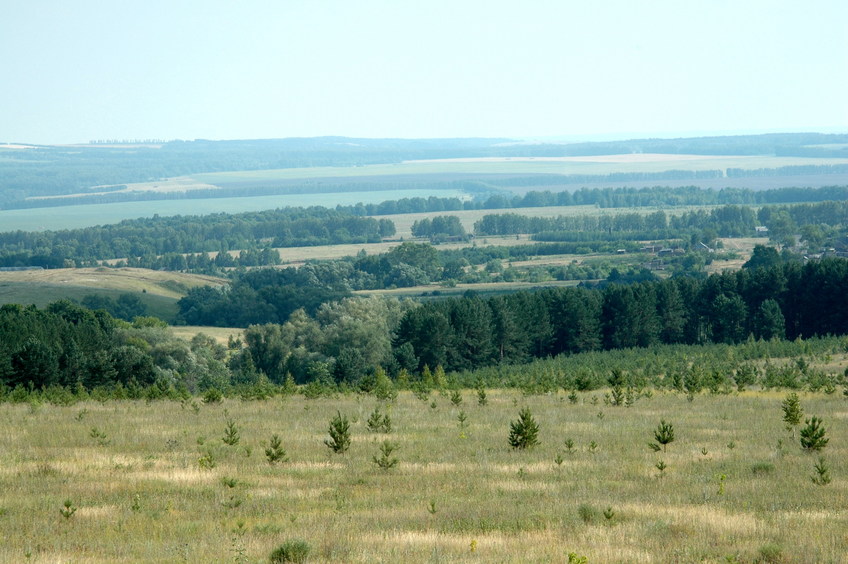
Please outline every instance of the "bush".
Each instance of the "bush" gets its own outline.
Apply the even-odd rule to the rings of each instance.
[[[287,562],[296,563],[302,563],[306,561],[311,549],[310,545],[307,542],[300,539],[292,539],[281,545],[272,551],[269,559],[272,564],[287,563]]]
[[[212,387],[205,391],[202,398],[203,402],[207,404],[211,404],[220,403],[223,398],[223,393],[216,388]]]
[[[581,504],[578,508],[578,514],[581,519],[584,523],[590,524],[598,521],[600,516],[600,512],[594,507],[590,505],[586,504]]]
[[[782,561],[782,547],[775,544],[765,544],[759,550],[759,562],[776,563]]]

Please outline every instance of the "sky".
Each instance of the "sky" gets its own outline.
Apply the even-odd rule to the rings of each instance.
[[[848,3],[844,0],[626,0],[521,0],[272,0],[0,0],[0,143],[66,144],[105,139],[230,139],[338,136],[382,138],[506,137],[520,139],[601,139],[797,131],[848,132]]]

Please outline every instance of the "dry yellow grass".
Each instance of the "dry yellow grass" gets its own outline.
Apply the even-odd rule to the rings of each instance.
[[[240,328],[214,327],[208,326],[172,326],[171,331],[174,336],[187,340],[191,340],[196,335],[201,333],[213,338],[219,344],[226,346],[231,338],[237,339],[242,337],[244,329]]]
[[[804,454],[781,424],[780,392],[731,395],[699,395],[691,404],[681,395],[658,392],[628,408],[607,406],[592,399],[604,391],[580,393],[577,405],[560,395],[524,396],[513,390],[490,390],[488,406],[479,406],[468,390],[458,408],[436,393],[425,403],[404,392],[389,409],[394,429],[390,435],[368,433],[364,423],[377,401],[361,394],[308,401],[299,397],[252,402],[227,399],[220,405],[167,402],[92,402],[69,406],[0,404],[0,526],[6,534],[0,549],[2,562],[263,562],[285,539],[302,538],[312,547],[311,562],[567,562],[570,551],[593,562],[754,562],[765,552],[785,562],[842,562],[848,555],[845,460],[846,410],[842,397],[801,393],[804,411],[824,417],[832,441],[824,453],[831,464],[833,483],[817,487],[809,479],[815,457]],[[523,404],[529,406],[539,424],[541,445],[527,451],[512,451],[506,441],[509,424]],[[322,444],[329,420],[338,410],[350,418],[354,442],[348,454],[334,455]],[[653,453],[646,446],[661,416],[675,425],[676,439],[665,453]],[[400,464],[389,472],[378,469],[371,460],[386,437],[399,445]],[[271,466],[262,453],[273,433],[281,436],[290,461]],[[221,442],[227,417],[237,423],[242,441],[231,447]],[[67,519],[59,513],[66,499],[78,510]],[[457,418],[460,409],[467,413],[467,426],[461,430]],[[216,460],[212,469],[198,464],[202,455]],[[669,466],[661,477],[654,465],[660,458]],[[90,437],[92,427],[106,435],[105,443]],[[563,446],[570,437],[575,443],[571,453]]]
[[[24,283],[34,286],[44,285],[117,290],[129,292],[146,292],[155,295],[177,299],[183,296],[188,288],[203,285],[221,286],[227,284],[226,280],[210,276],[158,271],[134,268],[111,268],[100,267],[92,268],[37,270],[0,272],[0,282]]]

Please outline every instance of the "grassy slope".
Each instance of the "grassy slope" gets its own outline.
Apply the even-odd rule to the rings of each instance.
[[[781,392],[699,396],[690,404],[683,395],[656,393],[628,408],[593,403],[603,392],[582,393],[574,406],[561,395],[523,397],[518,391],[489,391],[489,406],[478,407],[474,393],[466,391],[460,408],[436,394],[425,403],[404,392],[390,410],[394,431],[389,435],[369,434],[364,423],[377,401],[360,395],[318,400],[295,398],[248,403],[227,399],[223,405],[199,405],[196,411],[180,403],[94,402],[69,407],[5,405],[0,415],[4,431],[0,436],[4,462],[0,469],[0,524],[11,533],[0,547],[0,561],[24,561],[30,553],[34,562],[236,562],[241,550],[249,562],[265,561],[272,549],[290,538],[302,538],[312,546],[312,562],[564,562],[572,551],[592,562],[753,562],[765,554],[775,562],[839,562],[848,559],[846,499],[848,484],[841,462],[848,454],[845,437],[848,408],[842,397],[802,393],[804,412],[823,416],[831,441],[825,451],[834,481],[823,487],[810,481],[816,456],[803,453],[781,422]],[[507,447],[508,424],[526,404],[540,425],[540,445],[525,452]],[[338,410],[352,419],[353,445],[346,455],[333,455],[323,444],[329,420]],[[673,424],[677,436],[666,452],[653,453],[647,446],[661,417]],[[371,462],[384,438],[398,443],[399,466],[382,472]],[[274,433],[279,434],[291,460],[273,467],[266,462],[262,450]],[[222,444],[226,416],[237,423],[242,441],[233,448]],[[211,451],[217,464],[211,469],[201,469],[197,459]],[[79,510],[67,520],[58,512],[67,499]],[[467,414],[467,428],[459,428],[459,409]],[[661,459],[668,465],[662,477],[654,465]],[[99,440],[90,435],[94,427],[107,437]],[[614,513],[609,521],[601,513],[609,507]],[[565,439],[573,439],[573,452],[568,452]]]
[[[104,294],[114,298],[123,293],[137,294],[147,306],[150,314],[170,321],[176,313],[176,303],[189,288],[200,285],[224,285],[227,281],[216,277],[128,268],[117,269],[105,268],[83,268],[34,271],[0,272],[0,303],[34,304],[40,307],[63,298],[80,300],[87,294]]]

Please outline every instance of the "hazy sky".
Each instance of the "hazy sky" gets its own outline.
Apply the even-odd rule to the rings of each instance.
[[[365,137],[571,137],[657,135],[787,130],[848,130],[848,0],[658,0],[465,1],[461,0],[198,0],[0,0],[0,142],[64,143],[103,139],[223,139],[334,135]]]

